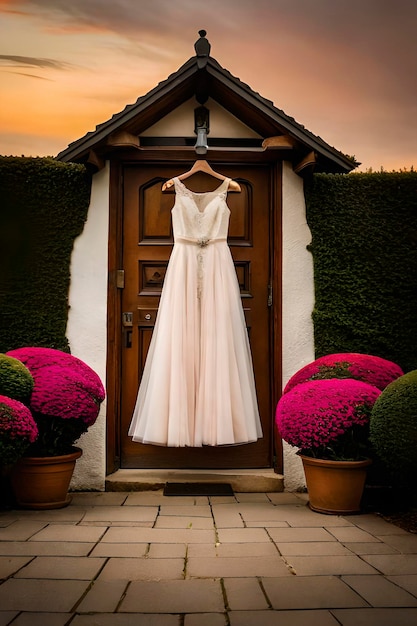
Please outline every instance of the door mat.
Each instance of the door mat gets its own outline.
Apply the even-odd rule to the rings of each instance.
[[[230,484],[226,483],[168,483],[165,484],[163,494],[166,496],[233,496],[234,494],[233,490]]]

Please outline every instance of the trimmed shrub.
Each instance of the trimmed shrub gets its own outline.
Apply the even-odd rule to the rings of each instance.
[[[315,293],[315,307],[313,313],[316,356],[341,352],[355,352],[378,355],[399,364],[404,371],[417,369],[417,235],[417,172],[404,172],[341,175],[315,174],[306,188],[307,219],[312,235],[312,241],[309,249],[313,254]]]
[[[370,424],[370,438],[378,456],[385,465],[396,482],[406,484],[412,481],[414,485],[417,474],[417,370],[413,370],[394,381],[383,390],[372,410]]]
[[[33,417],[30,411],[25,405],[18,401],[5,396],[0,395],[0,466],[7,466],[15,463],[26,451],[30,445],[35,441],[38,434],[37,426]]]
[[[68,312],[68,297],[70,278],[70,260],[75,238],[82,232],[88,211],[91,181],[84,166],[59,162],[50,158],[0,157],[0,245],[2,256],[0,278],[0,353],[25,345],[46,346],[69,351],[66,329]]]
[[[33,388],[34,383],[32,375],[26,366],[17,359],[4,354],[0,354],[0,394],[19,401],[28,405]]]

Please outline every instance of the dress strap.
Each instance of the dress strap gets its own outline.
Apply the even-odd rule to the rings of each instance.
[[[226,194],[230,184],[231,178],[225,178],[220,184],[217,188],[211,191],[203,192],[195,192],[191,190],[177,177],[173,177],[172,179],[174,183],[176,194],[179,190],[185,195],[191,197],[207,195],[212,194],[219,194],[223,193]]]

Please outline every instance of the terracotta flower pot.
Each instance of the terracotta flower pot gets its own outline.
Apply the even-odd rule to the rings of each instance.
[[[48,457],[22,457],[16,464],[11,473],[11,481],[17,505],[22,508],[33,509],[54,509],[66,507],[72,501],[68,493],[69,486],[75,466],[76,461],[82,454],[82,449],[74,447],[72,453],[60,456]]]
[[[336,461],[317,459],[300,455],[303,463],[309,497],[309,506],[314,511],[327,514],[352,514],[360,512],[360,505],[366,478],[367,469],[372,460],[354,461]]]

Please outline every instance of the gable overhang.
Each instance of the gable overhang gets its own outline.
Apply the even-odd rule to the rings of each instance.
[[[358,165],[354,160],[335,149],[301,125],[219,65],[215,59],[209,57],[204,68],[198,68],[197,57],[192,57],[177,71],[146,94],[107,121],[97,126],[95,130],[69,145],[65,150],[58,154],[57,159],[64,161],[87,162],[111,157],[118,148],[142,149],[139,140],[140,134],[178,107],[191,98],[195,97],[197,102],[202,103],[210,97],[218,102],[224,108],[265,139],[259,143],[258,152],[272,149],[278,151],[277,159],[285,154],[285,158],[292,161],[295,171],[300,170],[307,166],[313,166],[315,171],[347,173]],[[217,142],[215,151],[222,150],[221,142]],[[224,150],[228,149],[225,137]],[[192,144],[188,149],[192,153],[193,149]],[[190,139],[192,139],[192,130],[190,127]]]

